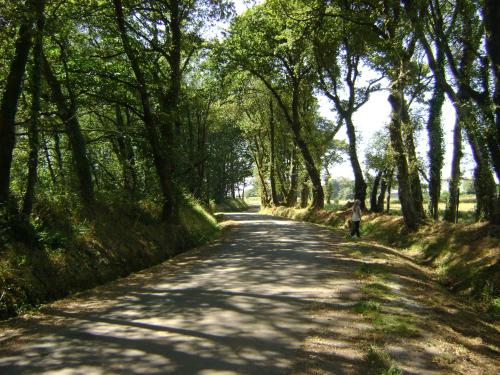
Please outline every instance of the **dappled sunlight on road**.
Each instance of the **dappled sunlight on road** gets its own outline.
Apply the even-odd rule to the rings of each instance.
[[[220,243],[195,254],[186,253],[173,263],[169,262],[82,295],[72,300],[46,307],[43,315],[20,324],[18,335],[37,334],[30,342],[1,351],[0,373],[60,372],[65,373],[133,373],[150,374],[165,373],[194,374],[225,373],[252,374],[256,373],[277,374],[289,372],[302,342],[310,329],[319,329],[329,322],[316,319],[310,307],[326,299],[335,304],[331,296],[339,295],[335,309],[345,310],[352,306],[348,296],[358,297],[357,287],[350,280],[349,270],[354,260],[346,258],[344,268],[337,260],[333,268],[331,233],[318,227],[254,213],[224,214],[237,225]],[[350,348],[343,361],[339,361],[338,368],[348,370],[360,356]],[[352,343],[340,335],[337,339],[339,347],[352,348]],[[345,320],[339,325],[362,326],[359,322]]]
[[[345,238],[345,234],[318,226],[254,213],[226,214],[233,227],[222,239],[208,246],[190,251],[162,264],[120,280],[45,307],[41,314],[4,324],[9,330],[0,331],[0,373],[115,374],[283,374],[363,374],[367,372],[365,356],[368,347],[377,343],[376,336],[385,337],[387,350],[408,374],[439,374],[448,369],[447,354],[459,347],[470,350],[494,367],[498,333],[476,319],[473,327],[465,322],[473,316],[455,307],[432,279],[408,258],[382,246]],[[378,327],[355,309],[366,300],[368,287],[383,294],[370,296],[380,306],[382,319],[393,319]],[[480,342],[476,337],[487,331]]]

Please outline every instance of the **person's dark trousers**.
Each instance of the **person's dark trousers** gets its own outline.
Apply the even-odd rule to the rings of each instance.
[[[360,221],[353,221],[353,227],[351,231],[351,236],[352,236],[356,234],[359,238],[360,236]]]

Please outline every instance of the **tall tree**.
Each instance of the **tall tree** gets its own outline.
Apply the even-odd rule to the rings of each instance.
[[[45,19],[44,13],[45,5],[45,0],[38,0],[35,5],[35,11],[36,27],[35,40],[33,50],[33,62],[31,76],[32,86],[31,91],[32,95],[31,102],[31,121],[29,129],[29,140],[30,150],[28,158],[28,176],[27,185],[24,197],[22,209],[22,214],[27,217],[31,214],[35,192],[35,187],[37,180],[39,149],[40,140],[39,137],[39,118],[40,106],[43,47],[43,39]]]
[[[370,35],[370,33],[364,33],[365,27],[352,23],[349,19],[349,15],[357,6],[353,3],[342,1],[334,3],[331,7],[320,6],[318,10],[319,15],[314,36],[314,48],[318,74],[318,80],[319,86],[324,93],[334,104],[340,120],[345,123],[349,144],[349,157],[354,176],[354,198],[360,200],[362,209],[365,209],[366,190],[367,186],[362,171],[357,152],[356,130],[352,116],[368,101],[371,93],[379,89],[377,83],[380,79],[371,80],[363,87],[359,82],[361,77],[360,66],[369,46],[369,39],[360,36]],[[343,98],[341,92],[347,91],[347,97]],[[344,17],[337,17],[333,15],[341,13]]]
[[[15,46],[15,51],[11,63],[0,105],[0,204],[4,204],[8,201],[12,158],[15,142],[15,119],[18,106],[18,100],[21,93],[22,84],[24,76],[29,53],[32,43],[33,19],[33,12],[29,10],[21,13],[22,17]],[[31,9],[31,1],[27,1],[24,6],[28,9]]]
[[[147,135],[152,151],[154,163],[158,176],[163,197],[163,219],[172,219],[175,213],[175,207],[174,196],[171,173],[166,155],[162,145],[151,104],[150,94],[146,80],[135,51],[131,46],[126,26],[122,2],[121,0],[113,0],[114,5],[116,22],[125,53],[129,60],[137,82],[137,89],[140,95],[143,114],[143,119]]]
[[[422,205],[419,177],[415,167],[414,146],[403,141],[403,130],[407,130],[406,139],[411,135],[412,127],[408,120],[408,106],[405,96],[405,90],[409,84],[412,76],[411,67],[411,60],[416,48],[416,39],[409,29],[403,14],[402,6],[398,0],[392,0],[381,3],[370,4],[373,14],[369,16],[378,18],[373,27],[375,34],[379,37],[376,49],[378,53],[372,58],[372,66],[383,71],[390,81],[390,93],[388,99],[392,109],[389,133],[396,166],[399,194],[403,216],[406,226],[412,230],[416,229],[423,216],[424,211]]]
[[[308,31],[298,19],[302,11],[296,4],[289,4],[277,0],[273,0],[255,7],[236,19],[232,26],[231,35],[226,46],[226,57],[234,66],[247,71],[262,81],[274,97],[278,106],[283,113],[294,137],[294,141],[301,153],[304,164],[313,186],[313,197],[311,206],[315,208],[322,208],[324,204],[324,193],[321,183],[321,177],[309,145],[304,134],[303,114],[301,111],[303,98],[310,94],[310,86],[307,82],[313,73],[309,62],[312,56],[310,44],[307,39]],[[290,98],[283,94],[285,88],[290,94]]]
[[[83,135],[78,117],[76,98],[71,94],[69,100],[65,97],[61,83],[55,74],[47,58],[44,55],[42,58],[43,72],[51,92],[52,99],[56,105],[70,143],[74,163],[79,183],[79,190],[83,203],[87,206],[93,205],[95,201],[95,197],[91,171],[91,166],[89,161],[85,139]]]
[[[445,99],[444,89],[440,84],[438,78],[434,77],[434,86],[432,96],[429,102],[429,114],[427,124],[427,129],[429,141],[429,149],[428,153],[429,165],[429,211],[430,215],[434,220],[438,220],[439,216],[439,211],[438,207],[440,198],[442,170],[444,157],[444,144],[442,124],[441,120],[442,110]],[[437,62],[439,71],[444,71],[445,63],[445,58],[442,51],[438,50]]]

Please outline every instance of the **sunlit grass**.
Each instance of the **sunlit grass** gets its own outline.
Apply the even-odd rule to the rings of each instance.
[[[363,293],[364,293],[370,297],[375,298],[385,298],[389,297],[394,296],[394,294],[391,289],[391,288],[387,286],[380,283],[371,283],[363,286],[362,289]]]
[[[366,354],[365,359],[367,366],[374,374],[381,375],[402,375],[403,371],[396,365],[394,361],[387,352],[377,346],[371,345],[368,349]]]
[[[415,319],[412,317],[404,315],[390,314],[377,311],[369,313],[369,317],[375,329],[380,331],[381,333],[398,337],[403,337],[407,338],[412,337],[419,336],[419,332],[418,329],[415,325]]]
[[[367,314],[379,311],[380,309],[380,303],[374,300],[369,299],[367,300],[359,301],[354,305],[353,309],[356,313],[363,314]]]
[[[375,277],[385,278],[389,276],[389,274],[386,269],[383,265],[365,263],[360,266],[355,270],[355,274],[358,278],[362,278]]]

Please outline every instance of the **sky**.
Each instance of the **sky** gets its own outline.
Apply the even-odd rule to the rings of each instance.
[[[354,114],[353,119],[357,132],[357,143],[358,155],[364,170],[364,156],[365,150],[368,146],[373,135],[378,131],[386,127],[390,119],[391,108],[387,99],[388,95],[388,91],[379,91],[371,95],[369,101]],[[455,120],[455,110],[447,98],[443,108],[442,122],[443,126],[444,140],[446,150],[442,174],[443,178],[449,178],[451,171],[451,164],[453,145],[453,131]],[[317,94],[320,116],[334,121],[336,117],[332,102],[325,96],[321,94]],[[352,168],[347,155],[346,155],[343,162],[335,165],[330,168],[330,173],[332,177],[344,177],[353,178]],[[470,148],[466,142],[463,142],[465,146],[463,150],[462,169],[464,177],[468,177],[472,176],[474,165],[471,154]],[[425,129],[416,134],[417,153],[427,162],[428,138]],[[254,4],[263,2],[261,0],[234,0],[236,14],[240,14]],[[337,139],[347,140],[345,127],[343,127],[336,136]],[[373,75],[371,71],[365,71],[364,74],[369,75]]]
[[[364,152],[369,145],[371,139],[376,132],[386,127],[390,120],[391,107],[387,99],[388,95],[388,91],[381,91],[372,94],[368,102],[355,113],[353,119],[356,128],[358,156],[363,163],[364,159]],[[444,140],[446,150],[442,174],[443,178],[449,178],[451,171],[451,164],[453,145],[453,130],[455,122],[455,112],[451,103],[446,99],[443,109],[442,122],[443,126]],[[335,119],[335,111],[332,110],[333,104],[330,100],[323,95],[318,95],[317,97],[320,109],[320,115],[329,119]],[[416,134],[417,152],[424,160],[427,160],[428,144],[427,130],[423,129]],[[333,177],[341,176],[348,177],[352,177],[352,169],[347,155],[345,161],[330,168],[330,172]],[[464,177],[468,177],[472,176],[474,166],[472,160],[471,152],[468,145],[465,141],[464,154],[462,161],[462,166]],[[345,126],[339,132],[336,138],[347,140]]]

